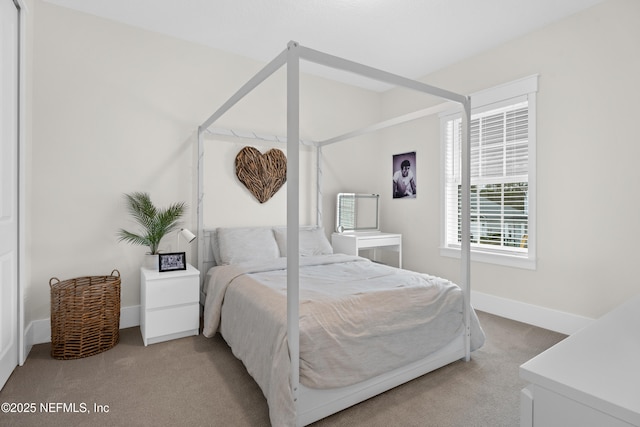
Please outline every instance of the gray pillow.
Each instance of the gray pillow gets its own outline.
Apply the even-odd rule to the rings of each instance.
[[[299,250],[300,256],[309,256],[331,254],[333,253],[333,248],[327,239],[323,227],[315,227],[317,228],[305,229],[300,229],[299,234]],[[287,254],[287,228],[275,228],[274,232],[281,256],[286,258]]]
[[[280,257],[280,252],[271,227],[240,227],[236,228],[217,228],[217,241],[219,258],[222,265],[233,264],[248,261],[257,261],[273,259]]]

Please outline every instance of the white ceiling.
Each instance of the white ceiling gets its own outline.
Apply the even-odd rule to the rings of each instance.
[[[414,79],[503,43],[599,3],[604,0],[44,0],[51,3],[81,11],[266,62],[278,55],[291,39],[311,48]],[[301,64],[303,70],[372,89],[380,90],[386,88],[341,73],[326,74],[324,70]]]

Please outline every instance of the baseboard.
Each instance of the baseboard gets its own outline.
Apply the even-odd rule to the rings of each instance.
[[[594,319],[529,304],[475,291],[471,291],[472,305],[478,310],[547,329],[569,335],[591,323]],[[33,345],[50,342],[51,338],[50,319],[33,320],[24,331],[25,359]],[[139,326],[140,322],[140,305],[121,308],[120,329]]]
[[[536,326],[564,334],[569,335],[581,329],[591,323],[594,319],[556,310],[534,305],[487,294],[475,291],[471,291],[471,302],[475,309],[510,319]]]
[[[51,342],[51,335],[50,318],[32,321],[24,331],[25,353],[25,358],[33,345]],[[140,322],[140,305],[135,306],[125,307],[121,307],[120,318],[120,329],[139,326]]]

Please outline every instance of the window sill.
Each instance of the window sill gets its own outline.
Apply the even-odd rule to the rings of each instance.
[[[472,248],[471,253],[471,261],[493,264],[531,270],[536,270],[536,260],[528,256],[512,254],[499,253],[484,251],[478,249]],[[461,259],[461,250],[459,249],[440,247],[440,255],[442,256]]]

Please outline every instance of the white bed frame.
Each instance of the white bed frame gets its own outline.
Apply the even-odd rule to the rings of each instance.
[[[197,185],[198,259],[199,270],[206,273],[205,254],[211,246],[205,236],[203,213],[204,181],[203,177],[204,135],[221,116],[277,70],[286,65],[287,69],[287,324],[287,334],[291,364],[290,381],[296,407],[297,425],[304,426],[445,365],[461,359],[470,360],[470,323],[471,319],[470,288],[470,143],[469,133],[470,111],[470,98],[465,96],[308,48],[291,41],[285,50],[269,63],[243,86],[198,128],[198,181]],[[436,113],[450,107],[452,102],[460,105],[463,112],[461,167],[462,171],[461,276],[459,284],[464,293],[464,320],[466,327],[463,333],[446,347],[424,359],[374,378],[348,387],[326,390],[309,389],[299,382],[299,228],[299,156],[300,134],[299,123],[300,59],[358,74],[375,80],[432,95],[448,102],[326,140],[312,143],[317,147],[318,171],[318,225],[322,225],[321,210],[321,149],[323,145],[334,143]]]

